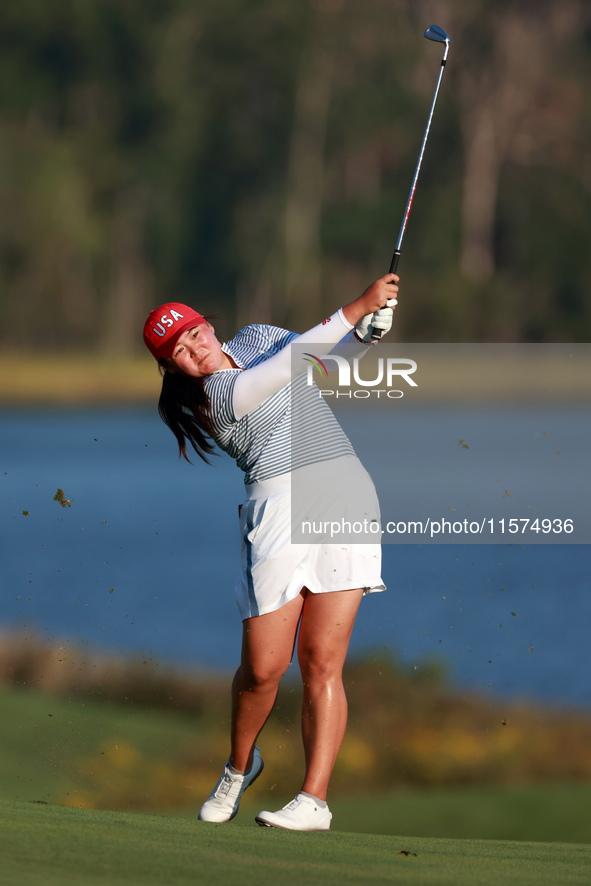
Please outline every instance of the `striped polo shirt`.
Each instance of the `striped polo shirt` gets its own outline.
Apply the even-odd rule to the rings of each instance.
[[[205,379],[205,390],[210,399],[212,417],[215,429],[214,440],[218,446],[236,460],[238,467],[245,471],[245,484],[264,481],[304,466],[355,454],[353,447],[315,385],[308,386],[306,374],[301,375],[264,401],[251,412],[238,420],[234,414],[233,399],[234,386],[241,369],[220,370]],[[223,350],[240,366],[246,369],[256,366],[281,350],[297,337],[296,333],[266,325],[251,325],[240,330],[234,338],[223,345]]]

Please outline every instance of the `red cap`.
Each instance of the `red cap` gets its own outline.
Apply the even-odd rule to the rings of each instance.
[[[156,360],[171,357],[179,336],[186,330],[207,322],[203,316],[188,306],[180,303],[167,303],[151,311],[144,327],[144,342]]]

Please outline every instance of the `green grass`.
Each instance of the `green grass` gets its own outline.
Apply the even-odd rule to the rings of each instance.
[[[371,834],[470,839],[486,839],[583,843],[591,844],[591,785],[521,785],[509,788],[444,788],[394,792],[390,791],[379,796],[339,797],[328,798],[335,828],[345,831]],[[238,820],[241,824],[253,819],[262,807],[269,808],[269,800],[251,799],[247,793],[242,801]],[[291,798],[276,798],[272,808],[278,808]]]
[[[526,785],[507,788],[435,789],[387,794],[383,797],[354,799],[339,799],[331,803],[331,810],[340,829],[361,832],[453,838],[567,842],[591,844],[591,785]]]
[[[197,717],[132,705],[65,698],[4,687],[0,693],[0,799],[5,800],[78,806],[82,797],[110,809],[150,811],[150,802],[144,805],[140,795],[144,794],[152,801],[152,809],[167,816],[196,816],[200,804],[215,780],[225,747],[216,747],[210,782],[188,789],[173,769],[165,778],[164,789],[155,775],[161,762],[178,760],[187,750],[206,746],[202,724]],[[361,796],[355,799],[332,794],[330,804],[337,830],[373,834],[452,838],[554,841],[591,844],[591,785],[555,785],[465,788],[453,787],[410,791],[392,791],[376,796]],[[292,797],[279,794],[280,786],[266,796],[246,793],[236,824],[249,827],[260,808],[278,808]],[[100,755],[107,749],[134,747],[141,756],[141,766],[128,771],[118,768],[115,761],[106,769],[96,762],[109,759]],[[255,787],[268,792],[281,773],[269,765]],[[130,789],[104,793],[105,785],[123,784],[123,779],[133,776]],[[159,806],[161,796],[168,801]]]
[[[564,886],[589,883],[591,847],[580,845],[384,836],[333,832],[329,834],[301,834],[236,824],[208,825],[192,819],[78,809],[0,801],[0,886],[133,886],[202,884],[292,886],[339,886],[392,883],[461,886],[496,886],[500,883],[540,886]]]
[[[85,788],[86,782],[79,773],[79,762],[100,754],[106,748],[132,746],[147,759],[166,758],[188,747],[199,738],[202,726],[197,718],[185,713],[177,713],[139,706],[62,697],[31,691],[21,691],[2,686],[0,693],[0,798],[14,800],[60,802],[62,792],[77,786]]]

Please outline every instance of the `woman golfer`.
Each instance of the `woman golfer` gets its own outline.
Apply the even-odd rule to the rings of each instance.
[[[187,442],[204,458],[213,451],[212,440],[235,459],[245,474],[246,499],[240,509],[241,573],[235,589],[243,624],[242,656],[232,687],[231,753],[220,780],[200,810],[200,821],[227,822],[236,815],[242,794],[263,770],[263,761],[255,742],[273,707],[279,683],[290,664],[296,645],[303,686],[302,732],[306,767],[302,788],[293,801],[277,812],[263,811],[255,818],[260,825],[304,831],[329,831],[332,816],[326,802],[328,784],[346,728],[347,704],[342,681],[342,670],[358,607],[364,593],[383,590],[379,543],[291,543],[291,490],[296,490],[302,511],[317,516],[331,509],[346,521],[361,513],[372,523],[379,523],[379,507],[373,484],[331,411],[306,373],[314,356],[297,348],[292,367],[291,343],[315,348],[319,354],[328,354],[341,342],[356,343],[358,355],[371,344],[372,325],[388,332],[398,291],[398,276],[387,273],[359,297],[301,336],[265,324],[244,327],[229,343],[218,342],[212,324],[185,304],[169,303],[151,312],[144,328],[144,341],[164,372],[159,414],[171,429],[185,458]],[[293,403],[305,420],[294,427]]]

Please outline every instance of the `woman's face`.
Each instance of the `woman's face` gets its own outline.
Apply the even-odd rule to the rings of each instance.
[[[191,377],[202,377],[210,375],[221,369],[231,368],[232,364],[226,354],[222,351],[220,342],[216,338],[213,327],[208,323],[203,323],[182,333],[177,342],[172,356],[169,360],[169,369],[180,372]]]

